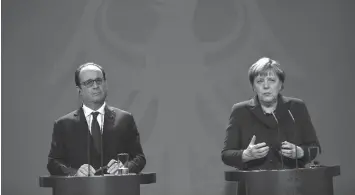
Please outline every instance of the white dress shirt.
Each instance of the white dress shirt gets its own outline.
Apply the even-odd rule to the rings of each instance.
[[[88,128],[91,134],[91,125],[93,117],[92,112],[99,112],[98,117],[97,115],[97,120],[99,124],[101,133],[103,133],[104,116],[105,112],[105,107],[106,103],[104,101],[104,103],[99,109],[95,111],[89,108],[83,104],[83,110],[88,126]]]

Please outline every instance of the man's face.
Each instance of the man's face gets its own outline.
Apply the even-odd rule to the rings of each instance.
[[[257,76],[254,80],[253,87],[253,89],[256,93],[258,95],[259,101],[262,101],[266,103],[271,103],[277,100],[277,97],[282,88],[282,83],[279,79],[275,72],[271,70],[269,70],[262,74]]]
[[[85,67],[81,70],[79,74],[80,86],[78,89],[81,97],[84,103],[89,104],[98,103],[102,103],[105,101],[107,94],[107,84],[105,79],[104,81],[103,75],[101,71],[98,67],[90,65]]]

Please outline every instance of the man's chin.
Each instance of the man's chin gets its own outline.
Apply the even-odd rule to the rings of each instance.
[[[96,104],[102,103],[106,100],[105,99],[101,97],[96,97],[98,98],[93,98],[92,102]]]

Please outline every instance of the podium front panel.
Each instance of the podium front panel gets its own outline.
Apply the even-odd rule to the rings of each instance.
[[[130,175],[115,176],[109,175],[102,176],[80,177],[54,176],[44,176],[39,178],[39,183],[40,187],[51,187],[54,195],[119,195],[140,195],[140,185],[145,184],[156,183],[156,173],[142,173],[135,175],[134,174]]]
[[[245,184],[246,191],[248,195],[260,195],[265,193],[275,195],[333,195],[333,184],[332,177],[327,177],[324,175],[319,174],[303,173],[291,172],[287,174],[271,174],[267,177],[253,177],[246,179]]]
[[[116,194],[125,195],[140,195],[140,182],[137,178],[131,177],[104,178],[99,176],[97,177],[89,177],[91,178],[83,177],[79,177],[70,179],[57,181],[56,185],[53,189],[53,195],[118,195]]]
[[[248,171],[238,170],[225,172],[225,179],[228,181],[237,181],[239,186],[244,189],[238,189],[241,191],[245,191],[247,195],[262,195],[266,194],[279,195],[333,195],[333,177],[339,175],[340,175],[340,166],[334,166],[332,167],[302,168],[298,169],[269,170],[254,170]]]

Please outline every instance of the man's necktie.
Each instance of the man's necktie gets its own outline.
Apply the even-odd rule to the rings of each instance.
[[[97,120],[97,115],[98,117],[99,112],[92,112],[93,117],[92,120],[91,129],[91,133],[93,138],[94,144],[98,152],[101,153],[101,135],[100,128],[99,124]]]

